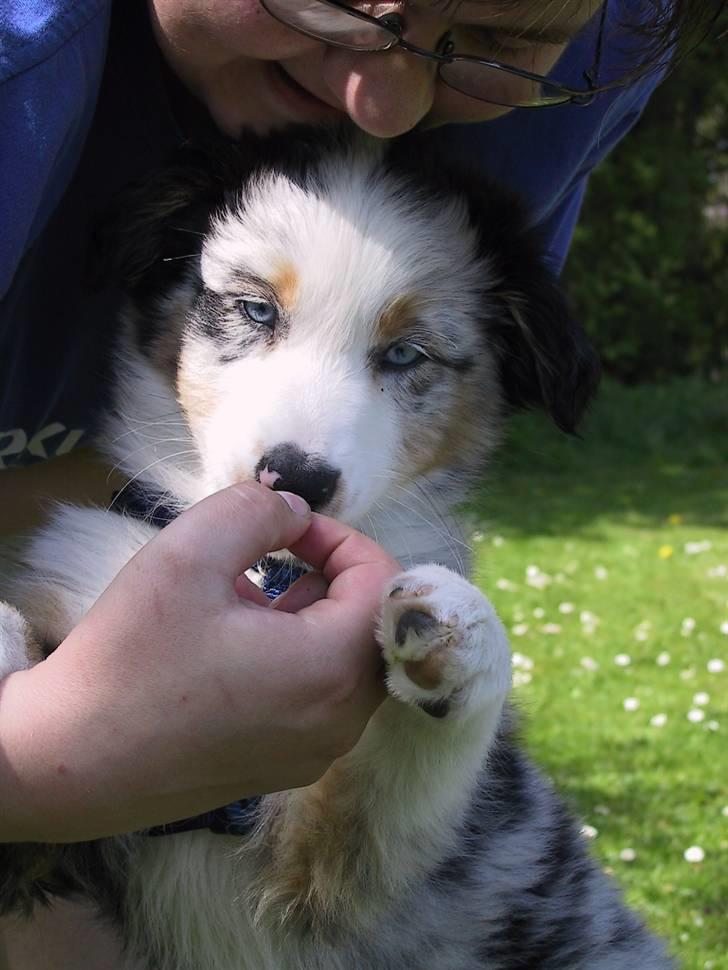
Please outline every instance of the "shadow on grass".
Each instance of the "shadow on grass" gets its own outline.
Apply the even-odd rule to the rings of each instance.
[[[685,922],[691,922],[693,912],[706,918],[700,929],[701,947],[723,953],[728,952],[728,923],[724,918],[728,877],[717,853],[712,853],[703,865],[687,866],[683,854],[701,827],[700,812],[714,812],[716,803],[722,801],[722,779],[707,783],[681,778],[678,784],[674,771],[667,780],[655,766],[651,771],[632,765],[635,745],[634,739],[622,743],[612,738],[606,773],[595,776],[594,752],[555,759],[536,754],[536,761],[547,768],[559,791],[576,815],[596,825],[599,831],[599,840],[593,847],[594,854],[612,868],[617,879],[624,887],[631,886],[646,901],[672,914],[680,912]],[[617,853],[628,846],[638,848],[637,857],[626,870]],[[690,806],[691,818],[685,818],[685,805]],[[669,927],[675,944],[676,929]],[[681,902],[669,902],[674,894]]]
[[[488,478],[469,504],[476,514],[498,528],[522,534],[560,534],[582,530],[608,517],[651,529],[665,524],[669,516],[680,515],[683,524],[728,528],[728,387],[706,384],[693,380],[682,380],[669,385],[628,388],[606,383],[591,413],[584,424],[581,438],[571,438],[560,433],[540,414],[519,415],[511,420],[508,438],[492,464]]]

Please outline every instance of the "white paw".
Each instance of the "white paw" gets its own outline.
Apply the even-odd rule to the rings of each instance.
[[[436,565],[425,565],[410,570],[393,579],[383,603],[380,633],[380,642],[387,669],[387,685],[390,693],[399,700],[416,705],[435,717],[443,717],[451,711],[473,712],[497,700],[502,701],[508,692],[511,678],[510,653],[505,632],[490,603],[476,587],[449,569]]]

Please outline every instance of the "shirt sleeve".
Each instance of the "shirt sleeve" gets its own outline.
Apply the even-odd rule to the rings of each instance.
[[[13,0],[0,11],[1,52],[0,57],[0,227],[0,300],[7,292],[22,257],[41,232],[61,198],[75,170],[93,114],[103,68],[111,0],[40,0]]]
[[[588,185],[589,176],[593,170],[637,123],[657,82],[650,86],[649,93],[640,99],[636,107],[619,116],[615,125],[603,133],[586,156],[582,165],[575,173],[570,184],[566,186],[562,196],[549,214],[539,223],[546,241],[546,258],[556,273],[560,274],[563,269]]]

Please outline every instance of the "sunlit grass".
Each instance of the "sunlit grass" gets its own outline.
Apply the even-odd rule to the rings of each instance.
[[[493,601],[510,632],[515,658],[516,695],[525,713],[527,744],[595,834],[592,848],[656,931],[665,936],[686,970],[727,970],[728,961],[728,390],[683,381],[667,389],[605,387],[582,441],[564,439],[535,416],[518,419],[498,466],[473,505],[476,577]]]

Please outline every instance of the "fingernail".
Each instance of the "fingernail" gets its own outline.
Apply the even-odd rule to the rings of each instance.
[[[280,491],[276,493],[283,499],[293,512],[299,515],[306,516],[311,513],[310,505],[300,496],[294,493],[284,491]]]

